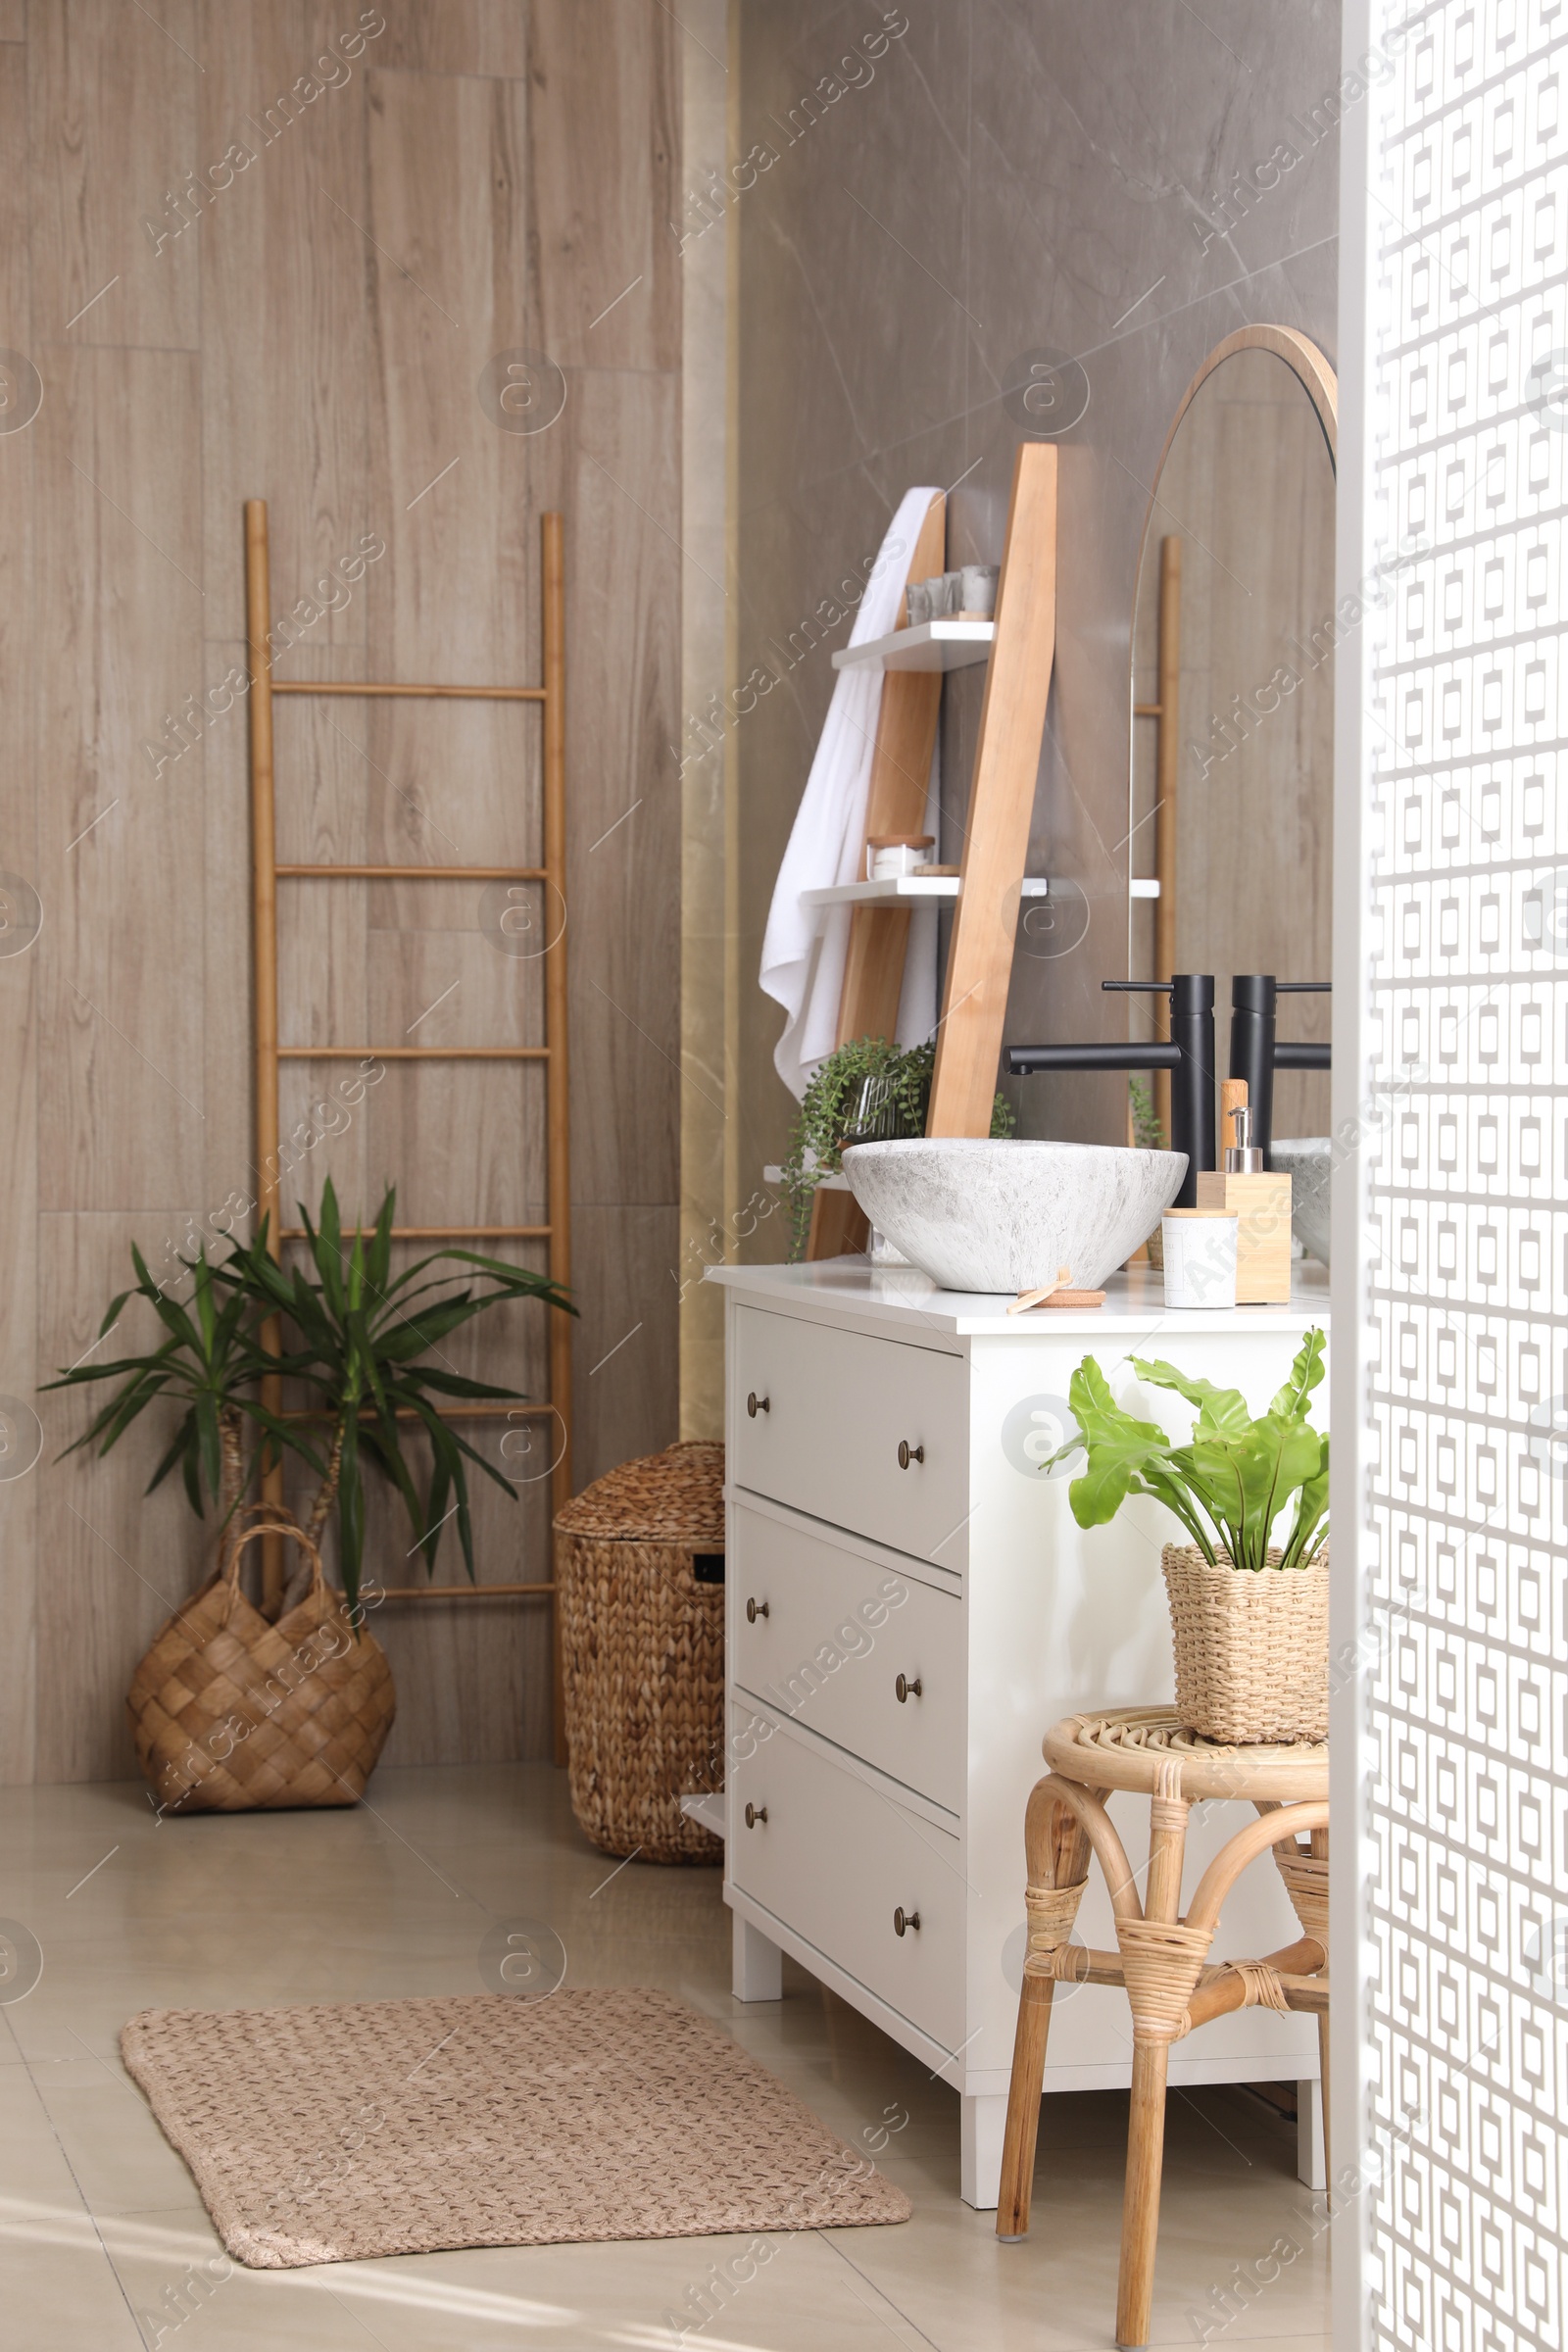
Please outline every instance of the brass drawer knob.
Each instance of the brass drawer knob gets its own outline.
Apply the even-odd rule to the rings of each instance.
[[[770,1411],[770,1398],[764,1396],[760,1398],[754,1390],[748,1395],[746,1407],[749,1417],[755,1419],[760,1412],[765,1413]]]
[[[908,1931],[919,1932],[921,1925],[921,1921],[918,1912],[906,1913],[902,1906],[895,1909],[893,1922],[896,1935],[902,1938]]]
[[[895,1688],[897,1700],[902,1704],[906,1703],[910,1696],[921,1697],[923,1689],[921,1678],[909,1680],[902,1673],[897,1676]]]
[[[900,1441],[898,1448],[898,1460],[900,1468],[906,1470],[912,1462],[924,1463],[923,1444],[911,1448],[907,1441]]]
[[[749,1830],[760,1824],[766,1824],[768,1817],[766,1805],[758,1808],[748,1801],[744,1810],[745,1825]]]
[[[755,1624],[759,1618],[767,1619],[770,1614],[769,1604],[766,1600],[760,1601],[753,1597],[749,1597],[746,1603],[746,1615],[748,1623]]]

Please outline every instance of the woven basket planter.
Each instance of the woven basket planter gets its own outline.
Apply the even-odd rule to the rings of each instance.
[[[570,1795],[577,1821],[588,1838],[609,1854],[663,1863],[721,1863],[723,1842],[680,1811],[681,1793],[722,1787],[723,1585],[699,1580],[694,1563],[723,1559],[723,1446],[717,1444],[685,1444],[623,1465],[596,1482],[564,1507],[555,1520],[557,1602],[561,1615]]]
[[[1307,1566],[1286,1572],[1278,1567],[1281,1553],[1271,1549],[1268,1567],[1258,1572],[1237,1571],[1223,1552],[1211,1566],[1197,1546],[1166,1545],[1162,1559],[1174,1639],[1177,1711],[1184,1727],[1210,1740],[1235,1745],[1326,1740],[1328,1732],[1328,1545]]]
[[[395,1694],[386,1654],[362,1625],[357,1634],[338,1595],[326,1586],[317,1547],[291,1518],[269,1513],[238,1537],[227,1565],[163,1627],[134,1674],[126,1704],[138,1761],[164,1811],[174,1813],[352,1805],[359,1801],[395,1716]],[[286,1534],[307,1552],[312,1570],[311,1592],[274,1626],[258,1612],[238,1587],[243,1546],[270,1532]]]

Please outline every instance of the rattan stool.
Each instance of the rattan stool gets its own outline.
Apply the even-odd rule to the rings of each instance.
[[[1169,2044],[1211,2019],[1252,2003],[1318,2016],[1326,2136],[1328,2061],[1328,1749],[1325,1743],[1218,1747],[1184,1730],[1169,1707],[1146,1707],[1071,1716],[1057,1723],[1043,1742],[1051,1773],[1031,1791],[1026,1818],[1028,1938],[1005,2127],[997,2233],[1006,2243],[1026,2236],[1053,1990],[1056,1980],[1124,1986],[1132,2009],[1134,2051],[1115,2341],[1122,2352],[1140,2352],[1149,2340],[1160,2182]],[[1247,1866],[1271,1848],[1303,1934],[1296,1942],[1261,1959],[1207,1963],[1223,1901]],[[1260,1816],[1232,1837],[1203,1874],[1185,1916],[1179,1911],[1188,1810],[1195,1800],[1250,1800]],[[1134,1871],[1098,1791],[1143,1792],[1152,1798],[1147,1893],[1140,1903]],[[1112,1903],[1118,1951],[1094,1950],[1068,1941],[1088,1879],[1091,1849],[1100,1863]]]

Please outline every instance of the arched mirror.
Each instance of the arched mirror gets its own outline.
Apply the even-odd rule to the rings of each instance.
[[[1329,980],[1331,945],[1336,380],[1321,352],[1292,330],[1249,326],[1229,336],[1207,359],[1180,403],[1152,488],[1140,562],[1133,631],[1129,978],[1166,979],[1174,970],[1214,974],[1218,1069],[1227,1068],[1233,975],[1266,973],[1291,986]],[[1278,1067],[1271,1117],[1273,1138],[1325,1136],[1330,1122],[1328,1073]],[[1293,1041],[1328,1041],[1330,998],[1299,993],[1280,998],[1279,1037]],[[1134,999],[1134,1020],[1157,1021],[1161,998]],[[1156,1083],[1155,1108],[1168,1121],[1168,1079]]]

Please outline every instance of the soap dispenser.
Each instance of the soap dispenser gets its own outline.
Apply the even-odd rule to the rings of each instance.
[[[1224,1156],[1224,1173],[1234,1175],[1264,1173],[1264,1154],[1252,1142],[1252,1113],[1246,1101],[1234,1103],[1228,1114],[1234,1127],[1234,1141],[1227,1144]],[[1224,1092],[1230,1093],[1235,1086],[1246,1082],[1227,1082]]]
[[[1223,1169],[1200,1172],[1197,1182],[1199,1207],[1237,1213],[1237,1305],[1289,1303],[1291,1284],[1292,1180],[1289,1174],[1265,1169],[1263,1151],[1252,1142],[1253,1115],[1249,1103],[1247,1080],[1224,1080],[1221,1091],[1221,1133],[1224,1140]]]

